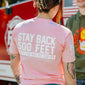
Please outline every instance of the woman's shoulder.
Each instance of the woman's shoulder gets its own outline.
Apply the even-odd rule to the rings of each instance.
[[[17,24],[14,28],[15,31],[23,28],[29,24],[33,22],[33,18],[31,19],[25,20]]]
[[[72,33],[71,30],[64,26],[59,24],[57,24],[56,31],[57,32],[59,36],[63,37],[65,39],[68,35]]]
[[[56,30],[57,30],[63,33],[63,34],[67,34],[71,32],[71,30],[64,26],[56,23],[54,22],[55,27],[56,25]]]

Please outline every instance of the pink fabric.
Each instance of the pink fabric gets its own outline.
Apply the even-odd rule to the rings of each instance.
[[[13,31],[11,43],[10,52],[11,53],[15,54],[18,53],[20,54],[22,69],[22,75],[21,79],[22,81],[21,85],[38,85],[50,83],[54,83],[64,85],[65,83],[63,70],[62,65],[62,61],[65,62],[73,62],[75,59],[74,48],[73,43],[72,34],[70,30],[48,19],[37,18],[33,18],[33,19],[28,20],[21,23],[17,25]]]

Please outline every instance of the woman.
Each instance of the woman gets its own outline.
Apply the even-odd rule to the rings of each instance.
[[[76,85],[75,74],[75,70],[74,65],[75,57],[73,44],[73,40],[71,31],[64,27],[52,21],[53,17],[55,16],[58,11],[60,2],[59,0],[34,0],[34,6],[38,6],[37,7],[39,11],[39,15],[33,19],[27,20],[17,25],[13,31],[12,36],[10,51],[11,55],[11,67],[13,71],[13,73],[18,83],[18,84],[23,85],[62,85]]]

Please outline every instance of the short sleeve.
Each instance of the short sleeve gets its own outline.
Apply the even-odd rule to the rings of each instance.
[[[71,31],[68,36],[67,36],[65,40],[64,47],[62,55],[62,58],[63,62],[71,62],[75,61],[75,57],[74,46],[73,37]]]
[[[18,50],[17,46],[15,41],[14,32],[12,32],[12,36],[10,46],[10,54],[18,54],[19,53]]]

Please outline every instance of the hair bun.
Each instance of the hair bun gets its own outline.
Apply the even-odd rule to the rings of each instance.
[[[36,3],[38,8],[43,9],[47,9],[48,8],[45,0],[37,0],[37,2]]]
[[[40,3],[43,9],[47,9],[47,5],[45,0],[40,0]]]
[[[36,4],[40,12],[45,11],[43,12],[47,12],[52,8],[57,5],[58,5],[61,0],[35,0],[36,2]]]

